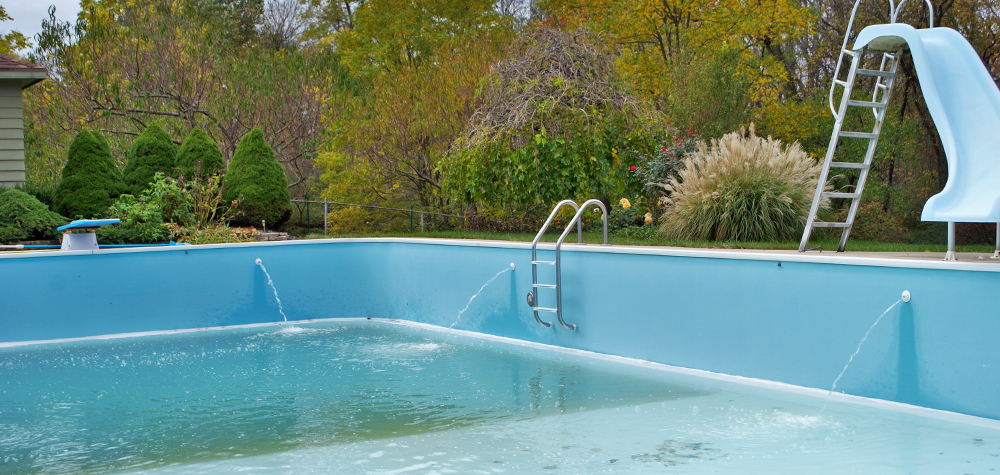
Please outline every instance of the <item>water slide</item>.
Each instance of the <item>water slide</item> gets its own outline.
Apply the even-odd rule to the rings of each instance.
[[[905,43],[909,48],[926,104],[938,131],[948,161],[948,178],[944,189],[926,202],[921,217],[922,221],[955,222],[1000,222],[1000,92],[980,58],[965,38],[950,28],[916,29],[909,25],[896,23],[868,26],[861,31],[854,46],[855,51],[866,45],[869,50],[895,52]]]

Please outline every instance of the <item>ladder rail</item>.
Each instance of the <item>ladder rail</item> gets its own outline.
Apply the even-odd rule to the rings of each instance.
[[[849,71],[843,95],[841,99],[839,108],[835,116],[836,118],[833,131],[817,185],[799,248],[799,252],[804,252],[806,248],[813,229],[813,224],[816,220],[828,177],[830,168],[846,115],[846,112],[856,76],[857,67],[861,54],[850,50],[844,50],[841,54],[848,53],[852,58],[852,65]],[[831,87],[831,101],[833,92]]]
[[[559,323],[564,327],[570,330],[576,330],[578,325],[572,324],[567,324],[562,317],[561,292],[562,288],[561,281],[561,248],[562,244],[572,228],[573,224],[578,223],[583,214],[587,211],[587,207],[592,204],[596,204],[602,212],[604,246],[608,246],[608,232],[607,228],[608,218],[607,210],[603,202],[597,199],[590,199],[582,204],[575,215],[561,235],[556,244],[555,250],[556,284],[557,301],[556,312]]]
[[[838,246],[838,252],[844,252],[849,238],[861,199],[861,194],[864,189],[877,146],[887,111],[892,89],[895,82],[895,76],[887,78],[880,102],[885,105],[876,110],[875,121],[873,128],[874,137],[870,139],[863,163],[868,166],[861,169],[855,189],[858,196],[852,200],[846,220],[847,225],[843,230]],[[890,58],[890,70],[895,74],[898,68],[900,53],[895,55],[883,54],[881,69],[885,67],[886,58]],[[879,89],[876,88],[876,95]]]
[[[568,205],[572,207],[578,213],[581,208],[575,201],[569,199],[558,202],[553,209],[532,242],[531,252],[532,270],[532,289],[530,293],[531,298],[529,304],[533,307],[534,317],[539,324],[546,327],[551,327],[552,323],[541,320],[538,314],[538,302],[537,287],[538,283],[537,274],[537,247],[538,243],[553,220],[562,207]],[[582,224],[577,226],[578,236],[578,243],[582,243]],[[572,221],[563,233],[564,237],[572,227]],[[558,265],[557,265],[557,286],[559,278]]]

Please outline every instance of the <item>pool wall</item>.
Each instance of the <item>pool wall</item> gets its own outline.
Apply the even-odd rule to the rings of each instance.
[[[274,296],[255,260],[260,257],[273,279],[290,320],[329,318],[398,318],[449,327],[483,283],[513,262],[517,270],[503,273],[472,302],[455,328],[529,341],[641,359],[682,367],[828,389],[877,317],[909,290],[913,300],[894,306],[871,333],[836,389],[851,394],[1000,420],[1000,266],[984,263],[955,263],[680,249],[568,246],[563,254],[564,318],[580,327],[576,331],[538,326],[524,298],[531,288],[530,250],[527,244],[408,239],[349,239],[341,240],[0,255],[0,342],[11,343],[125,333],[259,323],[281,320]],[[540,282],[552,282],[552,269],[540,266]],[[541,305],[553,305],[554,295],[542,289]],[[551,246],[539,258],[551,259]],[[540,314],[544,320],[554,321],[554,314]]]

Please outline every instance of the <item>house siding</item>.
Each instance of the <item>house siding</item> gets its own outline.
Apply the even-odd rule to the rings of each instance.
[[[23,131],[23,106],[21,80],[0,80],[0,187],[11,187],[25,182],[24,148]]]

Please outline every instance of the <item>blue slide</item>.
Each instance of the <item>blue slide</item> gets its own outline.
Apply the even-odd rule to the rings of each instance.
[[[870,50],[896,52],[903,43],[908,45],[926,103],[943,145],[948,163],[948,178],[944,189],[926,202],[921,219],[925,221],[954,222],[1000,222],[1000,92],[978,55],[965,38],[951,28],[914,29],[911,25],[897,24],[870,25],[861,31],[854,46],[855,51],[866,45]]]

